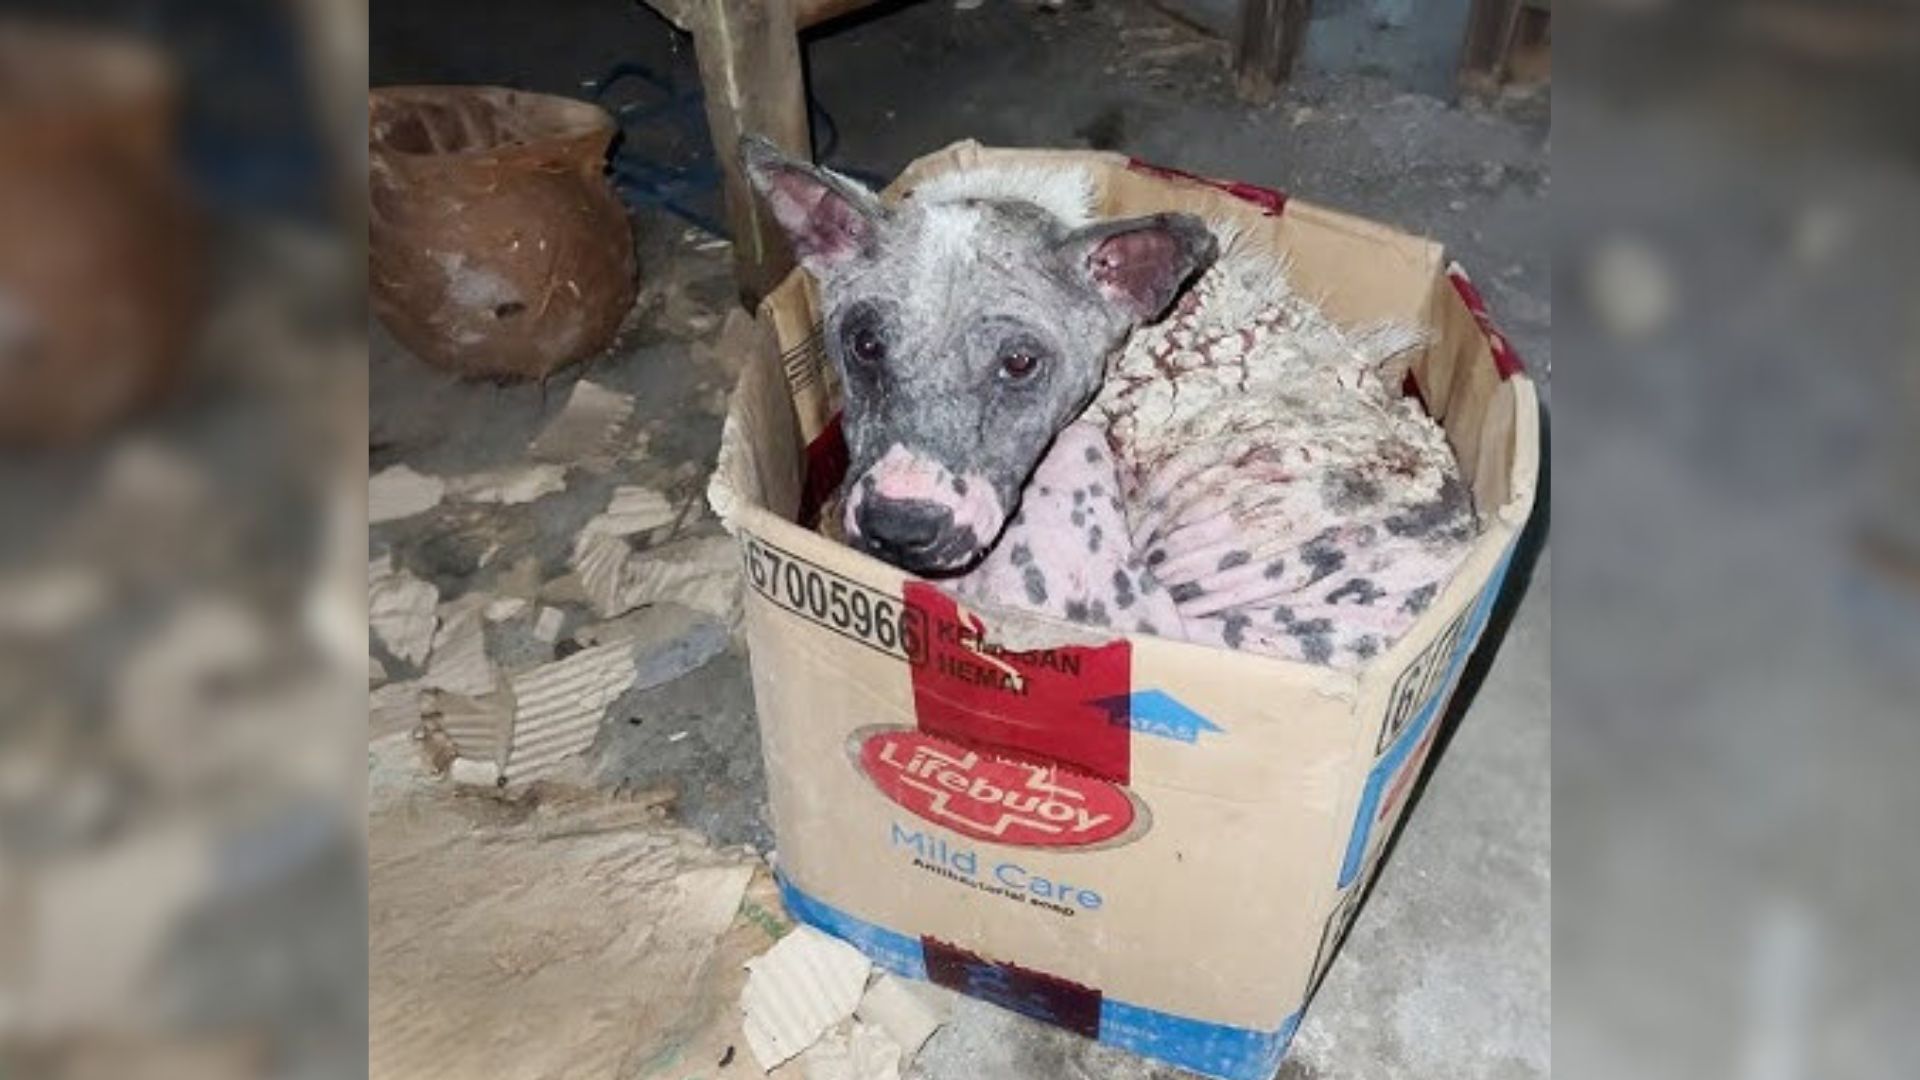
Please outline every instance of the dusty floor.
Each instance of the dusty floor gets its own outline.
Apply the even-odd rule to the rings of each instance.
[[[882,176],[954,138],[1004,144],[1102,146],[1203,173],[1241,178],[1437,237],[1475,274],[1506,331],[1544,384],[1550,375],[1546,108],[1542,101],[1509,102],[1494,110],[1452,105],[1375,74],[1305,71],[1282,102],[1256,109],[1233,100],[1218,47],[1140,3],[1072,4],[1056,14],[1006,2],[963,13],[944,3],[920,3],[819,36],[808,47],[814,92],[838,128],[833,163]],[[1539,1078],[1549,1073],[1549,558],[1542,552],[1494,659],[1297,1038],[1283,1077]],[[643,299],[614,353],[540,387],[458,383],[427,370],[373,328],[371,464],[450,476],[512,463],[581,377],[636,398],[629,435],[646,443],[603,471],[571,470],[567,490],[521,506],[450,506],[374,529],[370,549],[438,586],[443,602],[471,592],[525,592],[565,613],[561,642],[594,620],[580,605],[538,589],[563,571],[571,537],[620,484],[648,484],[677,499],[696,496],[717,445],[725,373],[712,347],[731,292],[725,251],[664,213],[639,216]],[[599,787],[673,794],[667,816],[718,846],[771,847],[745,655],[727,645],[682,678],[622,697],[608,712],[590,757]],[[374,81],[492,81],[570,93],[624,56],[690,75],[691,54],[649,16],[614,4],[463,8],[458,35],[436,32],[434,3],[375,12]],[[913,1066],[922,1079],[1182,1076],[965,1001]],[[374,834],[424,813],[376,783]],[[550,651],[507,621],[488,629],[490,649]],[[397,895],[375,858],[374,917]],[[419,674],[405,662],[376,651],[394,681]],[[697,519],[685,526],[695,536],[715,527]]]

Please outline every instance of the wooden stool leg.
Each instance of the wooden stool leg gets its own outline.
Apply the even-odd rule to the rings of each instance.
[[[1305,36],[1311,9],[1311,0],[1240,0],[1239,26],[1234,51],[1234,64],[1238,90],[1244,98],[1258,102],[1269,101],[1288,78]]]
[[[787,274],[794,264],[786,241],[750,186],[742,167],[738,145],[742,133],[763,134],[792,155],[811,159],[808,120],[793,0],[704,0],[690,16],[716,160],[722,169],[727,216],[733,243],[736,281],[743,304],[751,308]]]

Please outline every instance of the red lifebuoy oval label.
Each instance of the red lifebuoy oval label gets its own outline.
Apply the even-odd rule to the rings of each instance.
[[[1127,833],[1142,815],[1132,796],[1119,784],[1060,769],[1057,765],[1016,760],[909,729],[884,729],[865,736],[858,745],[858,763],[877,788],[893,802],[921,818],[971,838],[1009,845],[1033,847],[1078,847],[1101,843]]]

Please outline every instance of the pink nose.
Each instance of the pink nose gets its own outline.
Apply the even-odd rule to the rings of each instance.
[[[952,490],[947,470],[925,459],[896,452],[891,452],[875,465],[870,474],[874,481],[873,494],[887,501],[923,501],[947,504],[955,503],[958,497]]]

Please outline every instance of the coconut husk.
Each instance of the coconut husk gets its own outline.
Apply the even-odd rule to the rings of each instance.
[[[471,376],[539,378],[608,347],[636,294],[634,255],[627,217],[605,177],[605,154],[616,129],[609,114],[586,102],[492,87],[394,87],[370,93],[370,296],[372,308],[402,345],[435,366]]]

